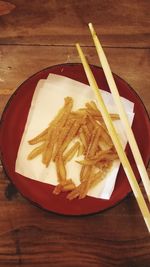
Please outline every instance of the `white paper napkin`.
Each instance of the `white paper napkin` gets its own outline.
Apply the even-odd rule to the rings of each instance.
[[[69,96],[74,99],[74,110],[84,106],[85,103],[92,100],[96,101],[95,96],[92,90],[89,86],[66,77],[52,74],[50,74],[46,80],[40,80],[37,85],[32,101],[24,131],[19,148],[16,161],[15,171],[24,176],[47,184],[57,185],[57,178],[55,164],[51,163],[47,169],[41,162],[41,156],[39,156],[33,160],[27,160],[27,157],[33,148],[27,141],[31,139],[47,127],[50,122],[56,115],[59,109],[63,106],[65,97]],[[98,185],[89,190],[88,195],[99,198],[109,199],[114,189],[116,179],[120,164],[119,160],[116,160],[111,169],[107,174],[105,179],[101,181]],[[80,183],[79,176],[81,168],[80,164],[75,163],[76,157],[67,164],[67,174],[70,179],[71,177],[77,186]],[[101,90],[102,96],[110,113],[117,113],[117,111],[111,93]],[[114,125],[124,148],[125,148],[127,141],[123,126],[119,120],[114,122]],[[129,119],[131,126],[134,116],[133,110],[134,104],[125,98],[121,98]]]

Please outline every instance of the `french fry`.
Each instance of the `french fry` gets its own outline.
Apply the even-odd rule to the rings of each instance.
[[[72,200],[80,196],[81,194],[82,196],[85,190],[86,182],[87,181],[89,180],[87,179],[83,181],[82,181],[80,185],[76,187],[73,191],[68,194],[67,197],[68,200]]]
[[[69,132],[71,127],[70,126],[66,126],[62,128],[62,132],[61,135],[59,135],[55,148],[52,159],[55,161],[57,157],[57,154],[59,154],[59,151],[65,139]]]
[[[84,182],[84,186],[82,190],[80,189],[79,199],[81,199],[85,198],[85,197],[87,194],[89,190],[90,189],[98,183],[103,179],[107,172],[110,167],[109,165],[108,167],[102,170],[100,170],[95,174],[92,173],[89,179],[85,181]]]
[[[58,195],[62,192],[62,187],[64,187],[60,184],[59,184],[54,188],[53,193],[53,194]]]
[[[45,140],[46,136],[48,132],[48,128],[47,128],[39,134],[37,136],[27,142],[31,145],[33,145]]]
[[[91,169],[91,166],[87,166],[86,164],[83,166],[82,166],[80,174],[80,180],[81,182],[85,180],[86,179],[88,179]],[[81,162],[76,161],[79,163]]]
[[[56,162],[56,168],[59,182],[61,183],[65,181],[66,181],[66,171],[64,163],[62,159],[62,155],[59,155],[59,156]]]
[[[67,184],[62,187],[62,192],[65,192],[74,190],[76,187],[74,183],[72,183],[74,182]]]
[[[113,145],[114,144],[107,143],[103,138],[103,136],[101,136],[99,140],[98,145],[100,150],[107,150],[112,149]]]
[[[90,186],[91,180],[92,175],[94,175],[93,172],[94,166],[89,166],[91,167],[87,166],[89,167],[85,178],[81,183],[82,187],[81,185],[79,192],[80,190],[79,199],[85,198],[84,197],[86,196]]]
[[[112,162],[109,162],[107,165],[107,167],[104,163],[96,174],[95,172],[94,174],[94,170],[93,172],[91,168],[91,173],[89,178],[85,180],[80,184],[82,185],[79,189],[79,199],[85,198],[85,197],[87,194],[90,188],[91,188],[101,181],[105,176],[112,165]]]
[[[87,127],[90,133],[92,133],[92,132],[94,128],[93,123],[91,123],[91,120],[90,122],[88,115],[87,118]]]
[[[30,153],[27,158],[28,160],[32,160],[33,159],[42,153],[44,146],[43,144],[33,149]]]
[[[43,164],[45,164],[46,166],[47,168],[51,159],[53,150],[54,142],[54,137],[55,139],[54,133],[53,135],[55,129],[54,125],[50,124],[52,125],[48,128],[48,131],[46,139],[44,143],[44,147],[42,156],[42,160]]]
[[[91,133],[87,125],[83,125],[83,127],[82,127],[88,139],[89,138],[90,140]]]
[[[72,101],[68,103],[64,109],[63,116],[62,116],[60,121],[59,122],[58,128],[61,129],[61,127],[65,126],[65,125],[67,121],[69,116],[70,116],[70,112],[71,112],[73,106],[73,102]]]
[[[86,151],[87,147],[88,144],[82,129],[82,127],[79,132],[79,137],[83,146],[83,155],[85,151]]]
[[[99,152],[95,153],[95,155],[91,156],[90,159],[94,160],[95,159],[99,161],[104,160],[108,160],[106,159],[110,157],[108,156],[112,156],[112,160],[114,158],[115,160],[117,156],[118,159],[118,157],[117,153],[112,150],[100,150],[102,151],[97,151]]]
[[[87,113],[91,115],[91,116],[95,116],[93,117],[97,120],[103,121],[103,119],[101,113],[97,110],[90,108],[92,109],[87,109]],[[112,120],[119,120],[120,118],[118,114],[112,113],[111,112],[110,116]]]
[[[79,129],[83,122],[83,120],[81,119],[79,119],[75,121],[70,130],[70,131],[65,139],[63,144],[62,145],[60,149],[60,152],[63,153],[68,146],[71,141],[72,141]]]
[[[103,122],[102,116],[100,111],[97,107],[96,103],[93,101],[90,102],[85,104],[85,105],[87,108],[87,113],[91,113],[92,116],[94,116],[94,118],[98,120],[102,120]],[[120,119],[119,115],[115,113],[110,113],[110,116],[112,120],[116,120]]]
[[[100,128],[101,126],[102,137],[107,144],[111,147],[113,146],[113,144],[108,132],[106,129],[105,127],[104,129],[104,127],[101,123]]]
[[[65,163],[71,160],[74,156],[78,150],[80,145],[80,144],[81,143],[77,142],[63,155],[63,159]]]
[[[92,108],[99,111],[100,112],[96,104],[94,101],[90,101],[90,103],[89,103]],[[100,114],[101,114],[102,113],[100,113]]]
[[[61,193],[61,192],[65,192],[74,190],[76,187],[74,183],[71,179],[69,179],[64,181],[63,181],[57,185],[53,191],[53,194],[57,195]]]
[[[94,131],[91,139],[89,145],[86,156],[87,157],[94,155],[97,149],[97,146],[99,138],[101,134],[101,129],[97,127],[96,127]]]
[[[46,166],[47,168],[51,160],[53,152],[55,141],[56,140],[59,133],[59,129],[60,131],[61,127],[63,127],[66,122],[71,111],[73,104],[73,102],[72,98],[67,97],[66,99],[65,97],[65,102],[64,106],[58,113],[56,117],[51,123],[48,129],[47,138],[45,142],[43,154],[42,161]]]
[[[91,174],[90,179],[87,179],[81,182],[82,183],[71,192],[67,195],[67,199],[72,200],[78,197],[80,198],[78,199],[83,199],[86,195],[89,189],[93,187],[95,185],[101,180],[103,179],[106,174],[108,170],[111,165],[108,165],[110,166],[106,166],[108,167],[102,170],[99,170],[95,175],[94,172],[91,172]]]
[[[97,173],[93,176],[91,180],[90,187],[91,188],[97,184],[101,179],[102,181],[111,167],[112,166],[112,162],[107,162],[107,166],[104,161],[102,165],[101,163],[101,167]]]
[[[85,137],[87,146],[87,148],[90,141],[91,134],[87,126],[88,125],[83,125],[82,127],[83,133]]]
[[[80,161],[76,160],[77,164],[78,163],[85,166],[90,166],[94,165],[99,161],[96,159],[85,159]]]
[[[82,165],[89,166],[95,165],[102,160],[103,161],[112,161],[118,159],[118,155],[117,154],[105,153],[101,153],[103,154],[98,154],[100,155],[99,157],[95,157],[90,159],[86,159],[79,161],[77,161],[78,163]],[[101,151],[104,152],[106,151]]]
[[[88,108],[87,111],[87,113],[91,115],[91,116],[98,117],[98,118],[102,117],[99,113],[99,111],[92,108]]]
[[[67,195],[67,199],[70,200],[72,200],[78,197],[80,193],[80,189],[82,186],[82,184],[81,184],[78,186],[72,191]]]
[[[84,147],[82,143],[80,143],[78,150],[78,152],[77,156],[80,156],[84,154]]]
[[[46,129],[27,142],[31,145],[41,144],[32,150],[28,156],[29,161],[42,153],[42,161],[47,168],[51,161],[55,161],[58,180],[58,184],[52,192],[56,195],[61,193],[70,191],[66,198],[70,200],[77,198],[81,199],[87,196],[88,191],[105,177],[113,162],[118,157],[99,110],[95,102],[93,101],[86,103],[84,108],[81,108],[76,111],[72,111],[73,103],[73,99],[67,96],[64,100],[64,105],[58,112],[55,118],[51,121]],[[71,179],[67,179],[66,163],[71,160],[77,152],[77,156],[83,155],[84,156],[83,160],[77,161],[81,165],[80,178],[80,184],[76,187],[74,183]],[[112,119],[117,119],[119,118],[117,114],[111,114]],[[75,143],[68,149],[69,144],[75,140]]]
[[[98,162],[94,165],[101,170],[105,170],[104,169],[109,167],[109,165],[110,167],[113,161],[111,161],[103,160]]]
[[[90,110],[97,111],[98,111],[97,107],[94,101],[92,101],[85,104],[85,105],[88,111],[89,110],[90,112]]]

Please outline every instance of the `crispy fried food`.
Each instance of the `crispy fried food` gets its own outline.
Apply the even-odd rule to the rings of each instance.
[[[75,111],[72,111],[73,105],[73,99],[67,96],[64,100],[64,106],[59,111],[54,119],[50,123],[47,128],[35,137],[27,142],[31,145],[36,145],[40,143],[41,144],[33,149],[28,156],[29,161],[30,160],[41,154],[43,163],[47,168],[52,161],[55,162],[58,180],[58,184],[52,192],[57,195],[63,192],[70,192],[66,197],[70,200],[78,197],[80,199],[85,198],[89,190],[104,178],[111,167],[114,160],[119,159],[101,115],[101,113],[94,101],[84,104],[86,106]],[[80,183],[77,187],[72,180],[67,178],[67,164],[75,155],[84,157],[82,160],[75,160],[81,165],[80,178]],[[119,119],[118,114],[110,114],[112,119]]]
[[[92,115],[97,120],[103,121],[102,115],[98,108],[97,107],[95,102],[94,101],[90,101],[92,102],[86,103],[87,111],[86,109],[87,113],[88,113]],[[110,116],[112,120],[119,120],[120,118],[118,114],[114,113],[110,113]]]
[[[97,107],[95,102],[93,101],[91,101],[85,104],[85,105],[87,108],[87,110],[93,110],[99,112],[101,114]]]
[[[86,157],[88,157],[92,156],[96,153],[97,149],[98,146],[97,146],[99,138],[100,138],[101,133],[101,129],[97,127],[96,129],[95,127],[95,130],[92,136],[89,146],[89,148],[88,148]]]
[[[74,156],[78,150],[80,145],[80,142],[77,142],[64,154],[63,159],[65,163],[71,160]]]
[[[88,115],[87,117],[87,127],[90,133],[92,133],[92,132],[94,128],[94,126],[92,122],[90,120]]]
[[[84,147],[82,143],[80,143],[78,150],[78,152],[77,156],[80,156],[84,154]]]
[[[56,168],[59,182],[61,183],[65,181],[66,181],[66,171],[63,159],[62,160],[62,155],[59,155],[59,156],[56,161]]]
[[[73,182],[68,184],[67,184],[63,186],[62,191],[63,192],[71,191],[75,189],[76,187],[74,183]]]
[[[59,131],[58,133],[59,133],[58,139],[56,143],[55,148],[53,155],[53,156],[52,160],[53,158],[54,162],[57,156],[58,153],[59,155],[59,150],[60,150],[65,139],[68,134],[69,134],[70,128],[73,124],[74,122],[74,120],[70,120],[70,122],[65,124],[67,125],[63,127],[62,126],[62,131],[61,135]]]
[[[32,145],[36,144],[45,140],[48,132],[48,128],[45,129],[45,130],[38,135],[32,139],[27,142],[31,145]]]
[[[60,149],[60,153],[63,153],[73,139],[76,135],[76,134],[78,131],[83,122],[83,121],[82,117],[81,119],[77,119],[72,126],[69,132],[62,145]]]
[[[51,131],[49,132],[48,133],[49,139],[46,140],[44,146],[42,158],[42,162],[46,165],[47,168],[51,160],[54,146],[56,138],[57,138],[56,133],[54,136],[54,133],[55,129],[53,128],[49,130]]]
[[[41,154],[44,146],[43,144],[33,149],[28,156],[27,159],[30,160],[34,159],[36,157]]]
[[[91,133],[90,132],[89,127],[88,129],[87,125],[83,125],[82,128],[87,141],[88,142],[89,142]]]
[[[83,154],[84,154],[87,148],[88,144],[88,143],[85,136],[83,132],[83,131],[82,127],[79,132],[79,137],[83,147]]]
[[[81,182],[85,180],[86,178],[87,180],[90,175],[92,167],[90,166],[83,166],[81,170],[80,176],[80,180]]]
[[[110,163],[106,165],[108,166],[102,165],[98,172],[94,173],[94,171],[92,171],[90,177],[87,179],[83,180],[79,186],[78,186],[71,192],[67,195],[67,199],[72,200],[78,197],[80,198],[78,199],[84,199],[87,194],[89,190],[90,189],[102,180],[103,180],[108,171],[112,164],[113,163]]]
[[[65,181],[58,184],[53,191],[54,194],[57,195],[61,193],[61,192],[65,192],[74,190],[76,186],[75,185],[73,181],[71,180],[73,179],[69,179]]]
[[[51,159],[54,147],[54,145],[60,132],[60,130],[65,124],[69,116],[72,109],[73,103],[73,102],[72,98],[67,97],[66,99],[65,97],[65,103],[63,108],[59,111],[57,116],[56,117],[51,123],[48,130],[47,138],[45,142],[43,154],[42,162],[48,167],[49,164]]]
[[[87,165],[90,166],[95,165],[98,163],[96,162],[105,161],[109,161],[107,162],[112,161],[118,159],[118,155],[117,154],[108,152],[108,153],[105,151],[101,151],[97,154],[100,156],[97,156],[97,155],[92,158],[79,161],[77,161],[79,164],[87,166]]]

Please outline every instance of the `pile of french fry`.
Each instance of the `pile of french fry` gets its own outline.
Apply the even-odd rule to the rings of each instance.
[[[42,162],[47,168],[52,161],[55,162],[57,171],[58,183],[53,192],[55,194],[59,194],[62,192],[68,192],[67,198],[71,200],[78,197],[80,199],[85,198],[90,188],[94,186],[102,180],[111,167],[114,160],[119,159],[111,139],[103,121],[102,116],[94,101],[85,104],[86,107],[73,111],[73,99],[67,96],[64,100],[64,106],[60,109],[58,113],[45,130],[44,130],[38,135],[29,141],[29,145],[37,145],[28,156],[29,161],[40,155],[41,154]],[[80,185],[76,186],[70,177],[68,179],[66,164],[76,156],[80,156],[83,155],[83,160],[78,160],[77,162],[82,165],[80,175]],[[116,114],[109,114],[113,120],[118,120],[119,116]]]

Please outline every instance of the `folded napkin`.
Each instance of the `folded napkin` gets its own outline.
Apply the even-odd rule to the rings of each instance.
[[[34,147],[28,144],[28,141],[34,137],[46,128],[50,122],[56,115],[58,111],[64,104],[64,98],[68,96],[72,97],[74,101],[73,109],[75,110],[84,106],[86,102],[93,100],[96,102],[95,96],[90,86],[81,83],[66,77],[53,74],[50,74],[47,79],[43,79],[39,81],[35,90],[32,101],[24,131],[20,144],[16,160],[15,171],[23,176],[45,183],[54,185],[58,184],[56,171],[54,163],[51,163],[47,168],[42,164],[41,155],[32,160],[27,160],[28,155]],[[116,179],[120,164],[120,160],[115,160],[113,165],[103,180],[96,186],[89,190],[88,195],[93,197],[105,199],[109,199],[114,189]],[[77,156],[67,164],[67,177],[72,178],[76,185],[80,184],[79,176],[81,168],[81,165],[76,162]],[[117,113],[117,111],[111,93],[101,90],[102,96],[107,108],[110,113]],[[125,148],[127,141],[123,125],[120,120],[118,120],[113,122],[119,137],[124,148]],[[128,116],[131,126],[133,121],[134,115],[133,111],[134,105],[132,102],[122,97],[121,99]]]

